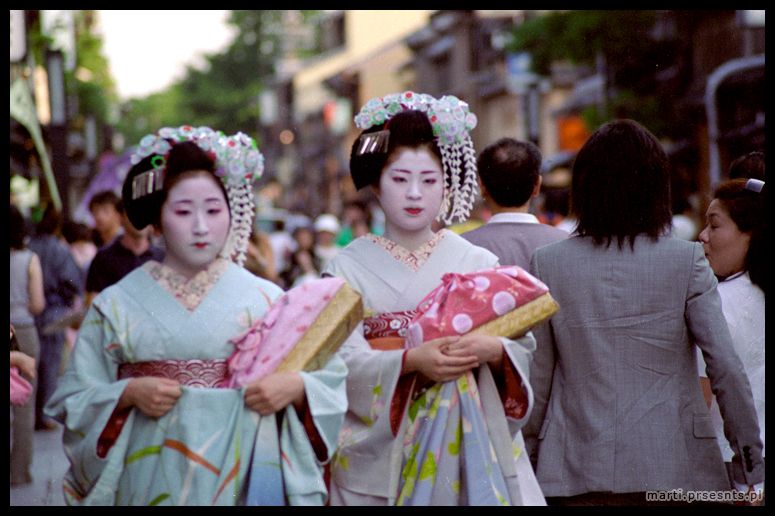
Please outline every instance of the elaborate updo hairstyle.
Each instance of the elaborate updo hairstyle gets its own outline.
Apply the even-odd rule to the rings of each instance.
[[[714,196],[727,212],[740,231],[750,234],[749,246],[744,265],[753,283],[758,286],[766,293],[765,283],[767,266],[765,245],[766,241],[766,215],[765,211],[766,193],[766,186],[762,187],[760,191],[747,187],[751,180],[739,178],[727,181],[721,184],[716,188]]]
[[[443,168],[442,155],[433,133],[433,129],[426,114],[417,110],[406,110],[395,114],[385,123],[377,125],[363,131],[360,137],[356,139],[351,148],[350,163],[350,171],[355,187],[359,190],[369,185],[378,187],[381,174],[396,148],[403,147],[414,149],[425,147],[438,159],[439,163]],[[385,145],[380,145],[380,149],[373,152],[361,152],[362,143],[364,135],[381,132],[386,131],[379,136],[383,142],[387,140]]]
[[[192,141],[176,142],[168,140],[173,145],[166,157],[162,188],[133,199],[133,181],[137,176],[154,168],[153,160],[157,160],[161,157],[156,154],[147,156],[131,168],[127,175],[122,188],[122,198],[127,216],[132,224],[139,230],[151,225],[160,228],[161,209],[171,188],[181,180],[191,175],[205,171],[210,174],[221,190],[228,205],[228,196],[222,182],[215,174],[215,158]]]

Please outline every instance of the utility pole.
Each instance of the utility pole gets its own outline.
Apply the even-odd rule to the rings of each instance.
[[[46,54],[46,65],[48,76],[48,81],[51,117],[47,133],[51,148],[51,161],[56,183],[61,196],[62,206],[61,212],[63,216],[70,217],[69,186],[69,162],[67,154],[67,111],[64,70],[64,56],[62,51],[47,49]]]
[[[539,147],[540,135],[540,103],[541,77],[535,73],[531,71],[532,56],[527,52],[507,53],[507,87],[510,93],[519,97],[521,106],[520,112],[524,121],[526,133],[526,138]]]

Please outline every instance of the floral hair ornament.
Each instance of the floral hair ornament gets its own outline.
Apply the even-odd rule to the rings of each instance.
[[[451,224],[455,218],[460,222],[467,220],[478,192],[476,157],[470,132],[477,124],[477,116],[470,111],[467,103],[454,96],[448,95],[437,99],[429,95],[407,91],[374,98],[368,101],[354,119],[357,127],[362,130],[385,123],[395,114],[407,110],[418,110],[427,115],[442,156],[442,163],[447,179],[448,191],[437,219],[447,224]],[[358,154],[386,151],[389,138],[389,130],[385,130],[363,134],[359,139]]]
[[[132,184],[132,199],[149,194],[162,188],[168,153],[176,143],[187,141],[194,142],[215,160],[215,174],[223,183],[228,196],[231,218],[231,228],[221,256],[234,261],[239,265],[243,266],[253,221],[254,209],[252,183],[262,175],[264,168],[264,158],[253,139],[242,132],[229,136],[208,127],[194,127],[186,125],[177,128],[165,127],[142,138],[138,147],[130,158],[133,166],[149,156],[156,155],[151,161],[153,168],[136,176]]]

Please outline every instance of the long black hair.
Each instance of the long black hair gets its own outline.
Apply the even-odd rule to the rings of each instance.
[[[621,249],[627,240],[633,249],[636,236],[643,234],[655,240],[670,227],[671,221],[669,162],[666,153],[655,136],[640,124],[632,120],[622,119],[607,123],[596,130],[580,150],[574,161],[572,178],[571,209],[578,219],[578,235],[592,237],[594,244],[609,246],[614,239]]]

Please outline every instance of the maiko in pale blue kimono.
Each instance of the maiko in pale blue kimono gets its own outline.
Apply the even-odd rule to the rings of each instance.
[[[93,302],[82,325],[69,366],[45,411],[65,425],[64,447],[71,464],[63,483],[66,500],[71,505],[149,505],[324,504],[327,494],[321,469],[334,451],[346,408],[345,378],[348,370],[336,354],[321,370],[302,374],[306,396],[305,410],[297,412],[292,405],[274,415],[263,417],[244,404],[244,389],[224,389],[220,383],[227,369],[226,361],[235,347],[229,340],[241,334],[255,320],[263,316],[271,302],[283,292],[276,286],[231,263],[220,259],[188,282],[166,267],[153,261],[127,275],[123,280],[102,292]],[[130,377],[149,374],[179,379],[183,393],[172,410],[160,418],[149,418],[134,407],[123,413],[115,408]]]

